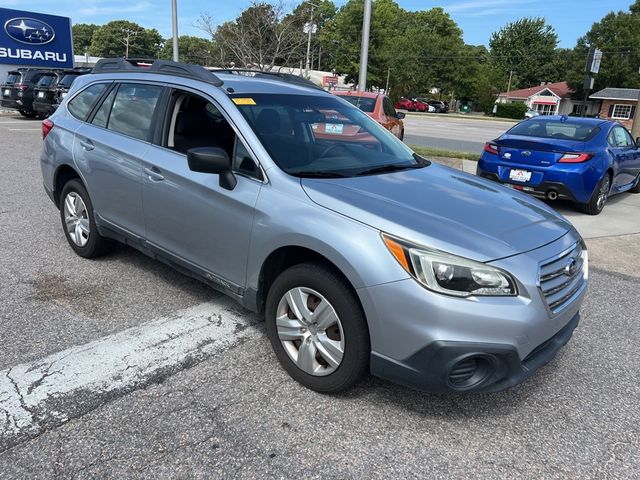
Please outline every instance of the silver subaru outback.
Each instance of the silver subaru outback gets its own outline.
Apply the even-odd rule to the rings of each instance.
[[[124,59],[100,60],[93,73],[79,78],[57,112],[43,122],[44,146],[41,161],[45,189],[59,210],[64,231],[72,250],[88,259],[108,252],[115,242],[124,242],[231,296],[248,309],[264,313],[268,337],[283,368],[299,383],[320,392],[336,392],[350,387],[368,373],[425,391],[497,391],[520,383],[553,358],[574,332],[588,281],[587,252],[583,241],[571,224],[541,202],[523,194],[431,162],[419,156],[357,108],[299,78],[283,74],[235,71],[210,71],[198,66],[162,61],[143,66]]]

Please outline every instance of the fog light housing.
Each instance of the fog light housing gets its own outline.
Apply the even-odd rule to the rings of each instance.
[[[472,354],[460,359],[453,365],[449,371],[447,380],[451,388],[457,390],[467,390],[472,389],[480,385],[493,375],[495,368],[495,359],[490,355]]]

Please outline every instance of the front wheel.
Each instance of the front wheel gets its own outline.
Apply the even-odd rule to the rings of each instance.
[[[31,119],[36,117],[36,112],[32,111],[22,110],[18,110],[18,111],[23,117]]]
[[[265,311],[267,333],[278,360],[291,377],[306,387],[319,392],[332,393],[345,390],[356,384],[367,373],[370,350],[370,344],[367,324],[359,302],[351,287],[335,272],[320,264],[310,263],[293,266],[279,275],[268,292]]]
[[[605,174],[594,191],[588,203],[584,204],[580,204],[580,209],[585,213],[592,215],[597,215],[601,213],[608,199],[611,187],[611,177],[609,174]]]

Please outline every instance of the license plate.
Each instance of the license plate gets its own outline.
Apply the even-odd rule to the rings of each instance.
[[[45,96],[45,92],[38,92],[38,93],[37,97],[40,98],[44,98]]]
[[[341,135],[343,134],[344,124],[326,123],[325,126],[325,134]]]
[[[11,91],[9,90],[11,89],[5,89],[3,93],[3,95],[8,96],[10,96]]]
[[[509,179],[513,181],[520,182],[526,182],[530,181],[532,173],[532,172],[524,170],[516,169],[512,169],[509,174]]]

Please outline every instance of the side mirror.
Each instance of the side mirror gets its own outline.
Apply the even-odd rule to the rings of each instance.
[[[404,112],[397,112],[396,115],[397,118],[400,119],[404,119],[406,115],[405,114]]]
[[[227,153],[223,149],[216,147],[198,147],[187,150],[187,158],[189,169],[195,172],[215,174],[219,174],[219,185],[228,190],[233,190],[237,184],[237,180],[232,172],[232,168],[231,161]]]

